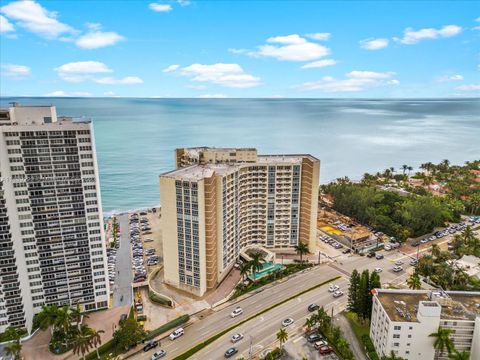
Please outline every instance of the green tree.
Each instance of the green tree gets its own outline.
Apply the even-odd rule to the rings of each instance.
[[[360,314],[359,287],[360,289],[360,276],[357,270],[355,268],[352,272],[350,279],[350,283],[348,293],[348,300],[347,307],[348,311],[352,312],[356,314]]]
[[[239,269],[240,273],[243,277],[244,282],[245,281],[247,276],[251,269],[251,264],[248,262],[244,262],[240,264],[240,268]]]
[[[305,325],[307,328],[309,332],[316,324],[316,321],[314,316],[313,315],[309,317],[308,317],[305,322]]]
[[[370,286],[369,271],[365,269],[360,276],[359,293],[359,314],[364,320],[370,317],[369,310],[371,308],[371,304],[368,302],[372,300],[369,295],[370,291]]]
[[[405,360],[401,357],[397,356],[393,350],[392,350],[389,355],[385,355],[381,357],[381,360]]]
[[[20,341],[18,340],[14,340],[16,341],[9,342],[6,346],[5,344],[4,350],[7,356],[13,357],[15,360],[19,360],[22,358],[21,355],[22,346]]]
[[[437,332],[430,334],[429,337],[433,337],[434,341],[433,345],[439,355],[442,356],[446,350],[450,355],[455,351],[454,344],[450,337],[450,336],[453,331],[452,329],[439,327]]]
[[[417,272],[414,272],[407,280],[407,285],[408,285],[410,289],[416,290],[421,289],[421,281],[419,276]]]
[[[113,336],[113,340],[116,347],[123,350],[127,350],[142,340],[146,334],[142,327],[138,323],[134,318],[129,317],[120,325],[120,329],[114,332]]]
[[[288,334],[286,330],[282,328],[276,333],[276,337],[280,344],[280,348],[283,353],[283,345],[288,339]]]
[[[330,328],[331,322],[331,318],[326,312],[323,306],[316,312],[315,317],[317,324],[318,322],[319,328],[323,331],[324,331]]]
[[[91,334],[90,334],[92,342],[92,346],[95,348],[98,360],[99,358],[100,360],[100,356],[98,348],[102,343],[101,334],[104,333],[104,330],[99,330],[91,329]]]
[[[251,268],[253,272],[254,278],[255,282],[256,280],[256,272],[261,270],[263,269],[263,265],[265,261],[263,253],[259,252],[255,252],[251,254],[250,255],[251,260],[249,262]]]
[[[465,351],[460,352],[456,351],[449,355],[449,359],[456,360],[469,360],[470,358],[470,353]]]
[[[299,242],[294,248],[296,252],[300,257],[300,262],[303,262],[303,255],[305,255],[309,253],[309,250],[307,245],[301,242]]]
[[[43,307],[42,305],[42,310],[37,316],[37,320],[41,329],[44,330],[49,329],[47,328],[52,327],[52,331],[53,333],[53,329],[57,323],[57,319],[59,311],[59,310],[58,306],[54,305],[44,305]]]
[[[77,355],[81,354],[82,358],[85,358],[85,354],[89,351],[92,346],[92,342],[93,336],[92,338],[93,330],[87,325],[81,324],[73,339],[72,346],[73,353]]]

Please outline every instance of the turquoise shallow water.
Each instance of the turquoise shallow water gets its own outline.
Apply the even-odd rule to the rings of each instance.
[[[453,164],[480,158],[480,103],[478,99],[431,100],[273,99],[156,99],[122,98],[0,98],[2,108],[12,101],[18,101],[23,104],[56,104],[58,114],[91,118],[94,124],[101,183],[104,213],[159,204],[159,174],[174,169],[174,148],[186,146],[208,146],[257,147],[260,153],[310,153],[321,159],[321,183],[346,175],[357,180],[365,171],[374,172],[391,166],[398,168],[404,163],[415,167],[426,161],[436,162],[448,158]]]

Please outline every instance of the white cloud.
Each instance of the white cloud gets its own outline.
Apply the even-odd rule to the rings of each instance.
[[[165,73],[166,73],[175,71],[176,70],[181,66],[177,64],[173,64],[171,65],[161,71]]]
[[[120,79],[116,79],[111,77],[97,78],[91,79],[95,82],[99,84],[110,85],[123,85],[140,84],[144,82],[141,78],[134,76],[128,76]]]
[[[103,95],[106,96],[113,96],[117,95],[115,93],[111,91],[106,91],[108,92],[104,92]]]
[[[108,73],[113,71],[108,66],[101,62],[93,61],[82,61],[78,62],[73,62],[64,64],[54,69],[63,80],[71,82],[81,82],[90,78],[91,78],[92,74],[104,73]]]
[[[99,84],[110,85],[120,85],[139,84],[144,82],[141,78],[134,76],[129,76],[118,79],[111,77],[96,77],[96,75],[101,74],[110,73],[114,71],[107,66],[107,65],[101,62],[93,61],[83,61],[79,62],[73,62],[64,64],[54,69],[63,80],[70,82],[81,82],[89,80]]]
[[[8,19],[1,15],[0,16],[0,33],[5,33],[14,31],[14,26],[8,20]]]
[[[366,39],[359,42],[360,43],[360,47],[367,50],[376,50],[380,49],[385,48],[389,45],[389,40],[384,38],[378,38],[376,39],[372,38],[368,38],[370,39]]]
[[[207,89],[207,86],[201,85],[188,85],[185,87],[195,90],[203,90]]]
[[[75,92],[69,93],[62,90],[57,90],[59,91],[54,91],[46,94],[43,96],[54,97],[91,97],[92,95],[91,93],[85,92]]]
[[[204,95],[199,95],[198,98],[227,98],[228,96],[224,94],[202,94]]]
[[[301,67],[303,69],[315,68],[319,68],[336,65],[337,63],[337,61],[332,59],[323,59],[325,60],[320,60],[309,63],[306,64]]]
[[[72,27],[57,20],[57,13],[55,12],[49,11],[36,2],[34,1],[14,1],[0,8],[5,16],[16,21],[18,25],[32,32],[44,37],[51,38],[56,38],[65,33],[74,33],[75,31]]]
[[[305,36],[312,39],[322,41],[326,41],[330,39],[331,35],[330,33],[309,33],[311,34],[306,34]]]
[[[93,31],[79,37],[76,41],[76,45],[81,48],[86,49],[93,49],[100,48],[112,45],[124,39],[124,37],[114,32]]]
[[[187,0],[179,0],[175,1],[181,6],[184,7],[182,6],[187,6],[191,4],[191,1]]]
[[[463,91],[480,91],[480,84],[470,84],[468,85],[462,85],[455,88],[456,90]]]
[[[249,51],[245,49],[230,48],[227,50],[231,53],[236,54],[245,54],[249,52]]]
[[[232,64],[219,63],[210,65],[202,64],[193,64],[189,66],[177,69],[176,71],[182,76],[189,77],[192,81],[201,82],[207,82],[226,87],[235,88],[248,88],[260,85],[260,78],[254,76],[249,74],[245,73],[241,66],[237,64]]]
[[[424,28],[416,31],[411,28],[405,29],[403,38],[394,38],[394,40],[407,45],[415,44],[422,40],[427,39],[447,38],[452,37],[459,34],[462,30],[461,26],[453,25],[446,25],[439,29],[429,28]]]
[[[310,42],[297,34],[291,34],[291,35],[271,37],[272,38],[267,39],[267,44],[259,46],[257,51],[253,51],[247,52],[248,55],[256,57],[271,57],[283,61],[310,61],[318,59],[327,55],[330,53],[330,49],[322,45],[316,43]]]
[[[150,3],[149,6],[150,9],[156,12],[168,12],[172,10],[172,6],[168,4],[152,3]]]
[[[392,72],[381,72],[363,71],[359,71],[355,70],[350,72],[346,74],[346,77],[358,79],[384,79],[392,77],[396,73]]]
[[[338,79],[328,76],[323,77],[321,80],[313,82],[306,82],[297,87],[300,90],[306,91],[317,90],[324,92],[355,92],[362,91],[369,88],[387,85],[395,85],[399,84],[399,81],[395,79],[389,79],[396,74],[392,72],[353,71],[345,74],[346,79]]]
[[[480,17],[478,17],[473,21],[480,22]]]
[[[85,23],[85,25],[88,29],[93,31],[97,31],[101,30],[102,26],[100,23],[96,23],[89,22]]]
[[[447,75],[438,77],[436,80],[439,82],[455,81],[459,81],[464,80],[464,77],[462,75],[456,74],[454,75]]]
[[[2,76],[9,77],[15,79],[22,79],[26,77],[30,74],[30,68],[26,66],[22,65],[12,64],[1,64],[0,67],[1,70],[0,73]]]

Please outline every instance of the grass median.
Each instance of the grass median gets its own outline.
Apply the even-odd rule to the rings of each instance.
[[[188,358],[204,348],[208,345],[212,343],[219,338],[227,333],[249,321],[279,306],[297,297],[331,282],[337,280],[342,276],[337,276],[307,289],[302,291],[279,302],[263,310],[220,332],[212,336],[206,340],[196,345],[182,354],[174,358],[174,360],[183,360]]]

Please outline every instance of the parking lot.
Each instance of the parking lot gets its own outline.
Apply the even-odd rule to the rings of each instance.
[[[311,332],[311,333],[304,335],[299,336],[291,341],[287,342],[284,348],[286,352],[285,359],[301,359],[303,358],[315,360],[337,360],[338,356],[336,355],[328,344],[328,342],[316,332]],[[318,337],[318,340],[312,341],[313,336]],[[320,352],[320,348],[323,353],[322,355]],[[310,341],[308,340],[310,335]]]

